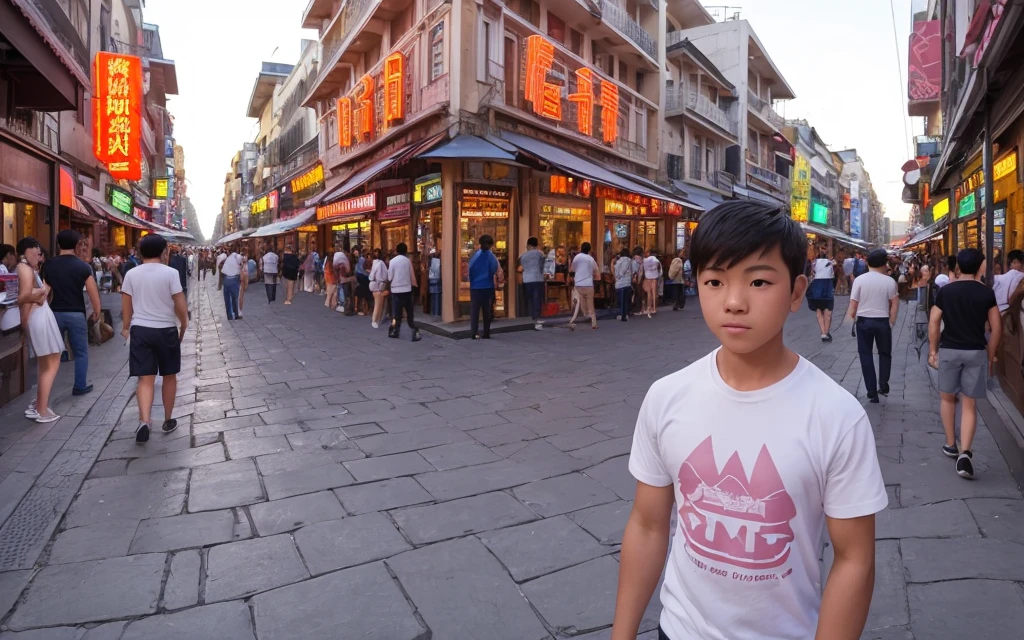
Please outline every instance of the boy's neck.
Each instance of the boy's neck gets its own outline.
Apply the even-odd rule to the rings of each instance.
[[[742,354],[729,351],[724,347],[718,351],[716,365],[723,381],[734,390],[742,392],[756,391],[770,386],[786,378],[795,368],[799,361],[799,356],[785,346],[781,330],[779,334],[754,351]]]

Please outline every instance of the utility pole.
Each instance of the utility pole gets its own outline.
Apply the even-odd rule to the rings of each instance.
[[[985,194],[985,208],[983,213],[985,221],[985,237],[984,244],[986,259],[986,283],[991,288],[994,283],[994,207],[993,164],[991,121],[991,102],[988,96],[989,83],[988,68],[982,69],[984,84],[985,96],[983,104],[983,170]]]

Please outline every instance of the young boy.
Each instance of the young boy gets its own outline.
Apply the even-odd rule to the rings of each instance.
[[[779,209],[752,202],[729,202],[706,213],[692,239],[690,257],[696,275],[704,320],[723,345],[704,358],[652,384],[639,413],[628,469],[638,481],[635,502],[623,537],[613,640],[634,640],[645,609],[661,574],[672,530],[673,542],[662,593],[660,640],[821,638],[857,640],[867,617],[874,580],[874,515],[888,504],[871,428],[862,406],[832,379],[783,344],[783,328],[788,315],[799,310],[809,282],[803,274],[807,244],[802,229]],[[818,561],[826,528],[836,557],[822,595]],[[674,503],[678,509],[674,527],[670,525]]]
[[[938,369],[941,417],[945,434],[945,443],[941,450],[947,456],[956,459],[956,472],[962,477],[969,479],[973,477],[972,446],[977,424],[976,400],[987,396],[987,375],[991,375],[1001,339],[1002,323],[995,293],[979,281],[984,272],[985,256],[976,248],[967,248],[960,251],[956,257],[961,277],[940,289],[930,313],[929,324],[929,365]],[[962,399],[961,436],[959,449],[955,437],[955,418],[957,393]],[[990,325],[991,335],[986,343],[986,321]]]

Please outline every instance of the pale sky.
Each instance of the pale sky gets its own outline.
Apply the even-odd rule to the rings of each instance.
[[[907,219],[910,206],[901,203],[902,179],[901,165],[911,157],[905,137],[907,40],[910,28],[910,0],[894,0],[899,49],[894,44],[889,0],[861,0],[855,4],[839,0],[739,0],[728,4],[738,6],[799,98],[779,106],[780,113],[789,118],[806,118],[833,150],[855,147],[865,161],[877,193],[892,219]],[[170,98],[169,108],[175,117],[175,138],[184,147],[188,194],[196,208],[204,232],[209,238],[222,201],[224,180],[233,153],[256,136],[256,120],[245,117],[247,105],[262,60],[294,64],[299,58],[301,38],[316,39],[316,32],[301,29],[299,22],[308,0],[148,0],[143,20],[159,25],[165,57],[175,61],[180,96]],[[921,131],[920,121],[907,120],[911,136]],[[707,0],[706,6],[719,4],[719,0]]]

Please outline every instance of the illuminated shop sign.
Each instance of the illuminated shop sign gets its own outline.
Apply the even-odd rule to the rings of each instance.
[[[612,145],[618,140],[619,87],[609,80],[598,77],[591,68],[584,67],[574,71],[576,91],[567,95],[567,99],[576,105],[576,130],[585,136],[594,137],[594,104],[600,105],[600,138],[605,144]],[[525,69],[524,98],[531,103],[533,112],[544,118],[561,122],[563,118],[561,97],[563,86],[550,81],[549,76],[553,70],[555,49],[553,43],[540,35],[530,35],[525,40]],[[600,87],[595,96],[595,86]]]
[[[134,217],[140,219],[149,221],[152,217],[150,212],[140,207],[135,206],[133,210]]]
[[[1017,153],[1015,150],[1004,156],[993,165],[993,181],[999,180],[1016,172],[1017,166]],[[955,192],[955,196],[957,200],[961,200],[965,198],[967,194],[976,190],[980,187],[984,185],[984,173],[981,168],[971,175],[958,186]]]
[[[597,197],[605,200],[604,207],[605,214],[630,216],[661,215],[665,214],[679,216],[683,213],[681,205],[624,191],[616,188],[601,186],[596,186],[596,193]]]
[[[108,201],[113,208],[127,215],[132,215],[134,207],[132,195],[127,191],[113,185],[108,185]]]
[[[585,221],[590,219],[590,209],[586,208],[570,207],[557,205],[545,204],[541,208],[542,215],[546,217],[579,221]]]
[[[828,221],[829,209],[826,205],[819,203],[813,203],[812,210],[811,221],[817,224],[825,225]]]
[[[932,207],[933,222],[937,222],[949,214],[950,206],[948,198],[946,198],[934,203],[933,208]]]
[[[375,99],[377,79],[368,73],[358,81],[352,95],[343,96],[337,100],[337,113],[339,137],[339,145],[343,148],[348,148],[358,143],[370,141],[374,138],[376,132],[377,116],[375,108]],[[381,124],[383,130],[404,120],[406,108],[405,81],[405,55],[397,51],[386,58],[380,75],[383,86],[383,116]]]
[[[367,194],[318,206],[316,210],[317,221],[322,222],[351,215],[362,214],[376,210],[376,192]]]
[[[585,198],[590,198],[592,190],[592,184],[590,180],[578,179],[567,176],[555,175],[551,175],[547,184],[549,194],[567,195]]]
[[[153,178],[153,195],[155,199],[167,199],[169,194],[169,178]]]
[[[507,218],[509,214],[509,202],[511,194],[510,190],[467,187],[461,189],[460,216],[468,218]]]
[[[790,217],[794,220],[805,223],[809,218],[809,208],[811,193],[811,172],[809,162],[803,155],[797,154],[794,169],[794,178],[792,179]],[[847,201],[850,197],[846,195]]]
[[[976,212],[976,195],[972,192],[960,200],[958,208],[958,217],[966,217]]]
[[[293,192],[296,193],[320,184],[324,183],[324,170],[322,165],[319,164],[306,173],[291,180],[291,187]]]
[[[250,214],[259,214],[271,209],[276,208],[278,201],[278,194],[277,190],[275,190],[253,201],[250,205]]]
[[[388,220],[406,218],[410,216],[410,205],[408,192],[387,196],[385,208],[378,216],[378,220]]]
[[[438,201],[442,199],[442,192],[441,179],[439,174],[433,174],[433,177],[426,177],[415,183],[413,194],[413,202],[418,204]]]
[[[104,164],[114,179],[137,180],[142,179],[142,153],[141,142],[142,126],[143,80],[142,61],[139,57],[99,51],[94,59],[93,74],[93,84],[95,95],[92,99],[93,115],[94,154]]]

